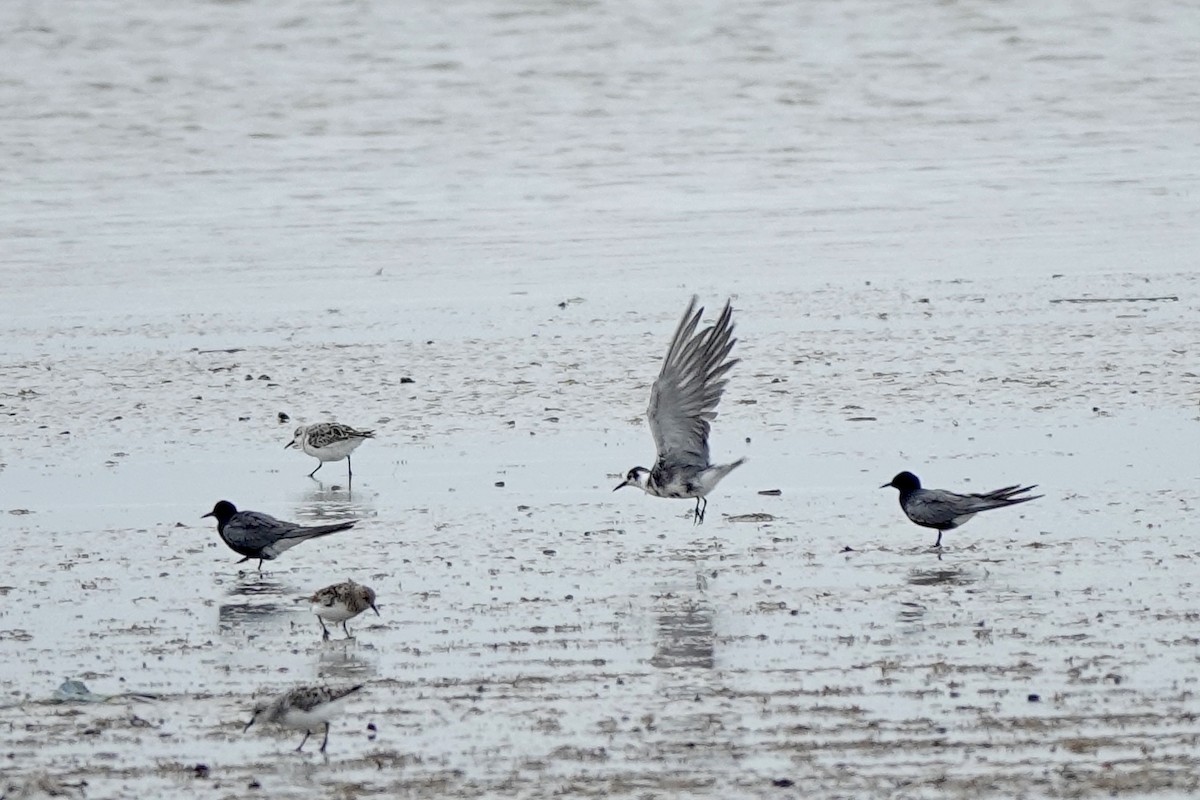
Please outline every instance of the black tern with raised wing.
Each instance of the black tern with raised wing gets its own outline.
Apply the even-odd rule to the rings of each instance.
[[[744,457],[728,464],[714,465],[710,463],[708,439],[711,421],[717,416],[716,408],[727,383],[726,374],[739,360],[728,357],[736,341],[732,336],[731,306],[728,300],[715,324],[696,333],[705,309],[696,309],[697,297],[693,296],[673,336],[659,375],[652,388],[646,417],[657,447],[657,460],[653,468],[633,467],[614,491],[627,486],[639,487],[648,494],[665,498],[696,499],[694,525],[703,522],[707,503],[706,497],[728,473],[745,462]]]
[[[214,509],[201,517],[216,517],[219,535],[228,547],[244,557],[239,563],[258,558],[260,573],[263,560],[273,560],[286,550],[306,540],[345,530],[355,525],[357,521],[315,526],[301,526],[295,523],[280,520],[263,513],[251,511],[240,511],[229,501],[221,500],[215,504]]]
[[[898,474],[888,483],[883,484],[880,488],[893,487],[899,489],[899,503],[908,518],[918,525],[938,530],[938,536],[934,547],[940,547],[943,532],[959,527],[979,512],[1014,505],[1043,497],[1043,495],[1029,496],[1020,496],[1034,489],[1037,485],[1023,486],[1017,484],[985,493],[969,494],[959,494],[944,490],[922,489],[920,480],[915,474],[906,471]]]

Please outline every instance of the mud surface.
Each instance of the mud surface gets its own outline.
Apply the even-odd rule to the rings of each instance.
[[[481,0],[450,13],[417,5],[398,18],[364,4],[217,4],[157,13],[115,2],[57,21],[28,8],[9,36],[4,137],[14,192],[6,193],[0,371],[0,523],[8,565],[0,576],[0,790],[120,797],[963,797],[1189,797],[1199,789],[1195,560],[1200,430],[1194,160],[1195,37],[1169,16],[990,16],[964,8],[837,4],[838,12],[757,3],[711,17],[681,8],[655,18],[591,4],[502,6]],[[691,525],[690,504],[610,491],[628,468],[654,460],[642,413],[669,334],[693,290],[712,308],[733,295],[740,357],[712,434],[715,459],[749,458],[711,497],[706,524]],[[934,533],[908,524],[884,482],[907,468],[933,486],[978,492],[1017,482],[1040,484],[1044,500],[978,516],[933,552]],[[245,569],[200,516],[220,499],[301,522],[359,518],[356,529],[298,546],[259,572]],[[327,755],[292,753],[301,735],[245,725],[254,704],[298,683],[366,684],[333,725]],[[382,614],[350,621],[355,639],[324,642],[302,595],[348,577],[376,588]],[[379,432],[354,454],[354,475],[283,449],[297,423],[332,418]],[[66,678],[81,680],[105,702],[52,703]]]
[[[1194,543],[1195,376],[1187,371],[1197,310],[1192,303],[1050,304],[1049,293],[1087,288],[1057,279],[1016,293],[996,283],[925,282],[917,287],[824,285],[798,296],[744,292],[736,299],[742,358],[713,437],[716,454],[751,458],[712,498],[705,526],[689,524],[690,504],[609,492],[624,468],[652,458],[640,411],[675,309],[634,314],[588,299],[567,308],[515,294],[474,312],[477,328],[431,344],[402,337],[396,323],[363,315],[342,334],[378,341],[356,345],[249,344],[239,353],[196,353],[180,324],[146,351],[128,318],[38,330],[35,358],[5,366],[9,418],[3,477],[10,570],[0,620],[9,769],[19,776],[40,768],[104,796],[240,795],[253,781],[275,796],[307,796],[315,783],[332,796],[764,795],[811,791],[827,796],[1089,796],[1125,791],[1188,794],[1196,778]],[[981,489],[1019,480],[1041,483],[1046,499],[982,516],[947,536],[943,555],[929,550],[934,536],[903,521],[893,493],[875,488],[902,467],[918,470],[931,484]],[[355,530],[299,546],[258,572],[241,571],[202,514],[220,497],[291,519],[363,519]],[[240,731],[254,701],[293,684],[317,681],[368,684],[334,728],[327,757],[291,754],[299,736]],[[276,413],[326,410],[381,432],[355,454],[356,481],[348,488],[342,463],[306,479],[312,461],[282,449],[292,430]],[[376,587],[383,616],[353,620],[354,640],[324,642],[300,595],[349,576]],[[45,702],[64,677],[82,678],[95,693],[154,695],[80,706]],[[244,344],[264,320],[228,312],[207,317],[227,345]],[[1196,280],[1174,275],[1150,288],[1194,297]],[[320,337],[320,322],[290,322],[298,337]],[[1115,293],[1144,287],[1142,279],[1112,282]]]

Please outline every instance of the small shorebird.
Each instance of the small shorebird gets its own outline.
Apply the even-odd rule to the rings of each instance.
[[[220,538],[233,550],[244,557],[238,563],[258,558],[260,573],[263,560],[273,560],[286,550],[306,540],[348,529],[356,524],[356,520],[326,525],[310,526],[301,526],[295,523],[280,520],[263,513],[251,511],[240,511],[229,501],[222,500],[217,502],[212,510],[201,517],[216,517]]]
[[[883,484],[880,488],[894,487],[899,490],[899,503],[907,517],[918,525],[938,530],[938,536],[934,548],[940,547],[943,532],[960,526],[982,511],[1014,505],[1043,497],[1043,495],[1031,496],[1018,496],[1035,489],[1036,485],[1025,486],[1013,485],[986,493],[972,494],[959,494],[943,490],[931,490],[922,488],[919,478],[915,474],[906,471],[898,474],[888,483]]]
[[[314,729],[324,726],[324,738],[319,752],[325,752],[328,741],[331,717],[340,712],[348,697],[363,688],[361,684],[347,688],[335,689],[316,686],[305,686],[292,689],[270,702],[255,706],[250,720],[244,728],[244,733],[260,718],[265,722],[274,723],[286,728],[305,731],[305,735],[295,752],[300,752]]]
[[[369,608],[379,616],[379,611],[375,604],[376,594],[372,588],[355,583],[352,579],[342,583],[328,586],[316,592],[308,599],[313,605],[313,611],[317,616],[323,631],[323,639],[327,640],[331,637],[325,625],[325,619],[335,624],[341,623],[348,639],[353,638],[347,627],[347,621],[359,615]]]
[[[307,454],[319,460],[318,466],[308,475],[311,479],[325,462],[347,460],[348,470],[348,478],[352,478],[351,454],[365,439],[374,438],[374,431],[366,430],[360,431],[341,423],[316,423],[308,425],[301,425],[296,430],[292,441],[285,445],[285,449],[298,446]]]
[[[657,462],[651,470],[636,465],[613,491],[629,486],[640,488],[650,495],[667,498],[696,498],[694,525],[703,522],[707,503],[706,497],[728,473],[745,462],[744,457],[726,465],[710,464],[708,440],[711,422],[717,415],[716,409],[727,382],[725,375],[740,360],[727,358],[737,340],[732,337],[731,305],[728,301],[715,324],[696,334],[704,309],[696,309],[697,297],[693,296],[673,336],[659,375],[652,388],[646,417],[657,447]]]

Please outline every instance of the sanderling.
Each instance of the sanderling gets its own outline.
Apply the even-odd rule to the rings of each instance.
[[[306,540],[344,530],[356,524],[354,520],[340,523],[305,527],[292,522],[282,521],[263,513],[251,511],[240,511],[230,502],[223,500],[216,503],[214,509],[201,517],[216,517],[220,537],[233,550],[244,557],[239,563],[258,558],[260,573],[263,560],[273,560],[286,550]]]
[[[906,471],[898,474],[888,483],[883,484],[880,488],[893,487],[899,489],[899,502],[906,516],[918,525],[939,530],[934,547],[940,547],[943,532],[961,526],[977,513],[982,511],[1014,505],[1043,497],[1043,495],[1016,497],[1033,489],[1036,485],[1025,486],[1013,485],[986,493],[972,494],[959,494],[943,490],[922,489],[918,476]]]
[[[323,639],[328,640],[330,635],[324,621],[328,620],[335,624],[340,622],[348,639],[353,638],[347,627],[347,621],[359,615],[369,608],[379,615],[379,611],[375,604],[376,594],[372,588],[355,583],[352,579],[348,581],[323,588],[313,594],[309,599],[323,631]]]
[[[745,462],[744,458],[725,465],[710,465],[708,440],[710,421],[717,416],[716,408],[727,383],[725,374],[740,360],[727,358],[737,339],[732,338],[731,306],[728,301],[715,324],[696,334],[704,309],[695,310],[697,297],[693,296],[674,334],[659,375],[652,388],[647,417],[657,448],[657,461],[653,469],[635,466],[613,491],[628,486],[635,486],[654,496],[668,498],[696,498],[694,524],[703,523],[707,502],[706,496],[732,470]]]
[[[293,440],[285,445],[285,449],[298,446],[307,454],[319,460],[318,466],[308,475],[311,479],[324,463],[346,459],[348,467],[348,478],[353,478],[350,457],[352,453],[365,439],[374,438],[374,431],[360,431],[341,423],[315,423],[308,425],[301,425],[295,431]]]
[[[325,752],[328,740],[331,717],[340,712],[348,696],[363,688],[361,684],[338,690],[316,686],[305,686],[291,689],[271,702],[255,706],[251,718],[244,728],[245,733],[260,717],[265,722],[274,723],[286,728],[305,731],[305,735],[295,752],[300,752],[314,729],[324,726],[324,738],[319,751]]]

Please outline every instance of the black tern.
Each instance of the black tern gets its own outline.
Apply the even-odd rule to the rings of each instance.
[[[342,689],[334,689],[318,686],[302,686],[288,691],[270,703],[257,705],[253,710],[251,719],[244,728],[245,733],[260,717],[265,721],[288,728],[305,731],[305,735],[296,751],[300,752],[313,730],[324,726],[324,738],[319,751],[324,752],[327,746],[330,726],[330,718],[341,710],[350,695],[362,689],[362,684]]]
[[[374,438],[374,432],[367,430],[361,431],[340,423],[317,423],[308,425],[301,425],[295,431],[293,440],[285,445],[285,449],[298,446],[307,454],[319,460],[318,466],[307,476],[312,479],[325,462],[346,459],[348,467],[348,478],[352,478],[351,454],[362,442],[369,438]]]
[[[943,532],[959,527],[979,512],[1014,505],[1043,497],[1043,495],[1017,497],[1032,490],[1037,486],[1012,485],[986,493],[972,494],[959,494],[943,490],[922,489],[918,476],[906,471],[898,474],[889,482],[879,488],[893,487],[898,489],[900,505],[909,519],[918,525],[938,530],[938,536],[934,547],[940,547]]]
[[[260,573],[263,560],[273,560],[286,550],[306,540],[348,529],[355,525],[357,521],[307,527],[280,520],[259,512],[249,511],[240,511],[230,502],[223,500],[216,503],[213,510],[201,517],[216,517],[219,535],[228,547],[244,557],[237,564],[258,558]]]
[[[648,494],[664,498],[695,499],[694,524],[703,523],[707,502],[706,497],[728,473],[745,462],[744,458],[725,465],[711,465],[708,442],[710,423],[717,415],[716,408],[728,381],[724,376],[740,359],[727,358],[737,340],[732,337],[731,307],[728,301],[715,324],[697,333],[704,309],[696,309],[697,297],[693,296],[673,336],[659,375],[652,388],[646,417],[657,447],[657,460],[653,470],[634,466],[614,491],[627,486],[639,487]]]

